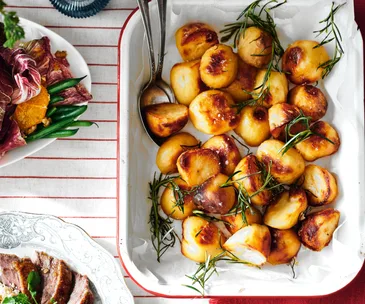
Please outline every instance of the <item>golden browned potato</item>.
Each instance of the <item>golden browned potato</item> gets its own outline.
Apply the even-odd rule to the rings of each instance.
[[[306,166],[304,173],[302,177],[302,185],[301,185],[306,192],[308,200],[309,205],[314,206],[319,206],[329,204],[334,201],[338,194],[338,189],[336,180],[334,176],[328,171],[326,169],[316,165],[311,164]]]
[[[269,92],[262,101],[263,106],[269,108],[275,104],[280,103],[284,103],[287,101],[287,97],[289,88],[287,79],[284,73],[272,71],[269,78],[264,87],[265,90],[269,85]],[[258,88],[254,92],[257,94],[261,93],[262,88],[259,86],[263,86],[266,70],[259,70],[256,77],[255,84],[255,88]]]
[[[201,209],[209,213],[222,214],[228,213],[236,202],[236,194],[234,188],[230,187],[220,188],[228,180],[228,176],[220,173],[205,181],[201,186],[199,186],[194,196],[194,203]]]
[[[264,163],[267,168],[271,165],[271,175],[280,183],[287,184],[291,184],[295,182],[303,173],[305,168],[305,163],[302,157],[295,148],[290,148],[283,156],[281,151],[279,152],[284,145],[284,143],[278,140],[273,139],[269,139],[262,143],[258,148],[257,153],[257,157],[260,161]]]
[[[304,115],[308,116],[312,118],[311,122],[321,119],[326,113],[328,105],[326,97],[320,89],[314,86],[310,85],[301,85],[295,87],[289,91],[288,98],[288,103],[296,106],[301,109]]]
[[[191,215],[192,215],[193,211],[196,207],[193,201],[193,195],[189,194],[185,195],[183,201],[184,201],[182,206],[178,204],[173,188],[175,185],[170,183],[165,189],[161,197],[160,204],[163,211],[166,215],[172,218],[177,220],[181,220],[186,218]],[[191,187],[186,184],[186,182],[179,178],[175,178],[174,182],[180,189],[186,191],[191,190]]]
[[[201,81],[199,72],[200,60],[195,60],[195,61],[179,63],[175,64],[172,68],[170,74],[170,82],[176,98],[179,103],[189,106],[192,100],[200,93],[206,89],[205,84]]]
[[[300,214],[305,211],[308,205],[306,195],[304,190],[300,188],[292,188],[288,191],[285,191],[278,195],[274,200],[267,208],[265,212],[263,220],[265,224],[273,228],[280,229],[288,229],[293,227],[298,221]]]
[[[239,116],[236,109],[232,108],[234,102],[231,96],[227,93],[216,90],[210,90],[199,94],[192,102],[189,107],[189,116],[195,128],[204,133],[215,135],[219,135],[227,132],[237,127],[239,120]]]
[[[270,232],[267,226],[257,224],[253,224],[242,228],[234,234],[224,243],[223,248],[231,252],[240,260],[248,263],[254,265],[261,266],[266,262],[270,252],[271,239]]]
[[[256,78],[257,70],[256,68],[246,63],[239,58],[238,61],[238,69],[236,78],[227,88],[221,89],[223,90],[231,95],[236,103],[242,102],[246,101],[252,97],[248,92],[253,92]]]
[[[203,144],[202,148],[206,148],[216,152],[219,157],[221,166],[221,172],[229,176],[233,173],[237,165],[241,159],[240,153],[235,143],[233,138],[227,135],[223,134],[221,135],[217,135],[212,137]]]
[[[338,225],[340,217],[340,212],[331,208],[310,214],[303,222],[298,234],[303,244],[310,249],[316,251],[320,251],[329,244],[332,239],[333,234]]]
[[[285,230],[281,230],[270,228],[271,236],[271,249],[270,254],[268,258],[268,262],[273,265],[284,264],[288,263],[296,256],[299,251],[301,244],[298,236],[293,229],[289,229]]]
[[[323,72],[323,68],[319,68],[319,66],[329,60],[330,58],[324,46],[322,46],[315,48],[319,43],[315,41],[305,40],[298,40],[291,44],[287,49],[284,54],[282,58],[282,68],[284,72],[287,72],[287,76],[289,80],[293,83],[298,85],[308,83],[312,83],[318,81],[322,76]]]
[[[215,225],[199,217],[194,216],[190,216],[183,221],[182,226],[183,231],[182,236],[181,251],[184,256],[198,263],[205,262],[208,255],[211,259],[222,252],[221,244],[225,241],[223,236]]]
[[[237,127],[234,131],[250,146],[257,146],[270,137],[270,130],[268,116],[268,112],[266,108],[261,106],[247,106],[242,109],[240,114],[240,118],[239,123]]]
[[[251,208],[247,208],[245,211],[246,222],[243,220],[242,215],[240,210],[236,215],[222,216],[222,220],[223,220],[229,223],[230,224],[226,224],[228,231],[232,234],[236,233],[239,230],[244,227],[248,225],[255,224],[261,224],[262,222],[262,215],[260,211],[256,208],[252,205]]]
[[[179,28],[175,34],[176,44],[178,50],[181,56],[184,61],[190,61],[195,60],[201,58],[205,51],[214,45],[219,43],[218,36],[216,32],[208,25],[203,23],[189,23]]]
[[[258,68],[262,68],[269,63],[271,59],[272,49],[272,37],[268,33],[257,27],[253,26],[249,27],[241,34],[238,45],[238,53],[242,60],[251,65]]]
[[[223,88],[229,86],[235,79],[237,75],[238,65],[238,60],[237,56],[233,51],[231,47],[222,44],[218,44],[208,49],[204,54],[201,59],[200,68],[199,68],[202,81],[209,87],[214,88]]]
[[[221,169],[220,165],[220,161],[218,155],[210,149],[194,149],[183,152],[179,157],[177,161],[177,165],[178,171],[182,179],[190,186],[195,186],[201,184],[209,178],[219,173]]]
[[[188,109],[185,105],[170,103],[161,103],[147,106],[143,108],[143,112],[148,126],[151,132],[155,135],[159,137],[167,137],[179,131],[187,124],[188,120]]]
[[[269,121],[270,127],[270,131],[273,138],[278,139],[285,141],[285,126],[293,120],[300,115],[300,110],[296,106],[285,103],[279,103],[281,104],[276,104],[271,107],[268,111]],[[295,135],[298,131],[302,131],[304,129],[304,125],[300,123],[297,123],[290,128],[290,133]]]
[[[258,206],[263,206],[269,204],[272,197],[272,193],[268,190],[264,190],[253,196],[252,195],[256,192],[263,187],[264,181],[263,175],[261,173],[262,170],[259,165],[259,162],[255,155],[249,154],[244,157],[236,167],[235,172],[241,171],[234,175],[232,179],[235,181],[235,185],[238,189],[242,187],[246,190],[248,195],[252,196],[250,201],[254,204]]]
[[[167,139],[160,147],[157,153],[156,158],[156,163],[160,171],[164,174],[173,173],[177,172],[177,166],[176,162],[181,153],[190,147],[195,147],[200,143],[195,137],[188,133],[183,132],[174,135]]]
[[[306,161],[313,161],[319,158],[331,155],[337,152],[339,148],[340,144],[340,140],[339,136],[337,132],[331,125],[326,122],[322,121],[318,121],[311,125],[310,129],[317,135],[312,135],[307,139],[295,145],[295,147],[300,153]],[[325,139],[326,138],[332,141],[332,143]]]

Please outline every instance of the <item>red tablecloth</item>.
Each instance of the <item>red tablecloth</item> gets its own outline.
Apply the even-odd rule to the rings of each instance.
[[[286,298],[282,297],[272,298],[259,298],[233,299],[211,299],[209,304],[361,304],[365,303],[365,267],[364,265],[355,279],[351,283],[341,290],[331,295],[318,298]],[[355,0],[355,17],[364,38],[365,40],[365,0]]]

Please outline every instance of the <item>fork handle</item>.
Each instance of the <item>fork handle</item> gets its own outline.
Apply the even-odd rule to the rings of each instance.
[[[162,75],[161,77],[162,72],[164,59],[165,51],[166,26],[166,12],[167,0],[157,0],[160,31],[160,44],[158,58],[158,64],[156,72],[156,79],[162,79]]]
[[[149,12],[148,0],[137,0],[138,5],[141,12],[143,24],[147,38],[147,43],[149,51],[148,52],[149,56],[150,70],[150,80],[149,82],[155,81],[156,77],[156,72],[155,61],[153,44],[152,33],[152,29]]]

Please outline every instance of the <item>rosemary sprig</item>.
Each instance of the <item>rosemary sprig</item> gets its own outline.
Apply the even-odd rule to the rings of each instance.
[[[300,114],[295,118],[288,123],[285,127],[285,130],[286,144],[277,152],[282,154],[283,155],[290,149],[300,142],[304,141],[313,135],[319,136],[320,137],[324,139],[333,144],[335,143],[326,137],[318,133],[312,131],[311,128],[310,122],[312,118],[308,116],[305,116],[303,112],[300,109]],[[291,132],[291,128],[298,123],[301,123],[306,128],[302,131],[296,134],[292,134]]]
[[[323,68],[322,79],[328,76],[334,67],[340,60],[343,56],[344,52],[343,48],[341,44],[342,40],[342,37],[339,29],[335,22],[335,15],[340,8],[346,4],[346,2],[335,6],[335,2],[332,2],[331,10],[328,16],[324,19],[319,22],[320,24],[324,23],[326,25],[321,29],[313,32],[317,33],[317,37],[325,33],[325,36],[321,42],[313,48],[317,48],[324,45],[329,43],[335,40],[336,45],[335,46],[335,50],[332,59],[329,60],[319,65],[318,68]]]
[[[197,185],[189,190],[185,190],[180,187],[174,180],[170,180],[170,181],[167,186],[168,187],[170,187],[173,191],[175,199],[175,207],[176,205],[183,214],[184,212],[184,200],[187,195],[189,195],[193,194],[197,191],[198,187]]]
[[[251,152],[250,147],[243,143],[236,137],[233,135],[231,135],[231,137],[247,150],[247,155],[250,154],[251,154]]]
[[[223,222],[223,223],[231,226],[231,223],[228,222],[219,218],[209,215],[204,212],[200,210],[193,210],[193,214],[196,216],[201,218],[209,222]]]
[[[151,239],[153,246],[156,251],[157,255],[157,261],[160,262],[160,260],[163,255],[167,250],[175,245],[176,239],[180,239],[176,233],[171,225],[173,222],[170,218],[166,218],[162,217],[159,213],[159,190],[163,187],[170,183],[176,177],[164,176],[161,173],[157,179],[156,176],[156,172],[154,175],[153,181],[148,184],[150,189],[148,198],[151,200],[152,204],[150,213],[149,218],[150,229],[151,235]]]
[[[3,16],[4,28],[4,32],[7,40],[5,42],[3,46],[5,47],[12,48],[17,41],[25,37],[25,33],[23,28],[19,25],[19,19],[16,13],[11,11],[12,12],[9,12],[5,11],[5,7],[7,4],[2,0],[0,0],[0,12]]]
[[[295,268],[297,262],[295,257],[290,261],[291,262],[287,265],[291,268],[293,276],[291,277],[294,279],[296,279],[296,275]]]

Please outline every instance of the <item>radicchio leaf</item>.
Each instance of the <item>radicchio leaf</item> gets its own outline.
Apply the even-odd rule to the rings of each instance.
[[[11,96],[13,93],[13,84],[11,76],[7,70],[7,68],[5,63],[1,57],[0,58],[0,131],[1,131],[5,114],[6,107],[10,102],[11,104]]]
[[[4,59],[7,64],[12,67],[12,75],[17,85],[14,89],[12,96],[12,104],[19,104],[28,100],[36,96],[40,93],[41,77],[39,72],[36,66],[36,62],[22,49],[17,49],[13,50],[8,48],[0,48],[0,56]]]
[[[22,136],[18,125],[16,121],[10,119],[10,123],[9,128],[6,134],[6,135],[0,143],[0,157],[2,157],[7,151],[26,145],[26,142]]]

